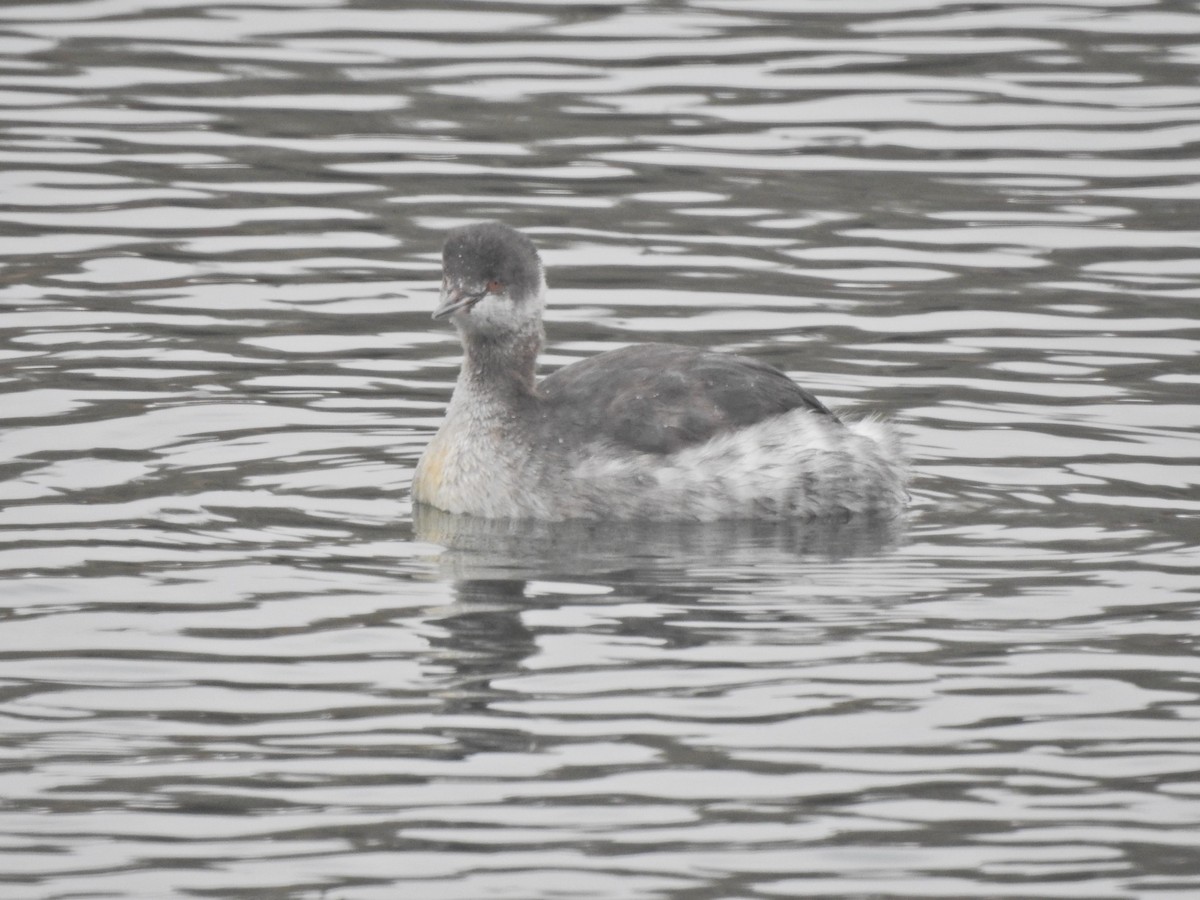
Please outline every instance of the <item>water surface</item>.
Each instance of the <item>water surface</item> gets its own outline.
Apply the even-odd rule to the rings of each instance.
[[[922,0],[398,4],[320,0],[100,0],[6,5],[0,13],[0,579],[0,892],[5,898],[672,898],[1191,898],[1200,893],[1199,375],[1200,9],[1193,3],[1099,0],[974,5]],[[547,369],[634,341],[669,340],[741,352],[785,369],[840,411],[889,415],[909,437],[917,471],[910,514],[900,523],[478,529],[411,510],[411,470],[446,404],[459,359],[455,337],[431,322],[443,232],[481,218],[502,218],[533,236],[550,267]]]

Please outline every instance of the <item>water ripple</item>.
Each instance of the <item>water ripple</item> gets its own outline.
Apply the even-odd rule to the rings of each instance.
[[[345,898],[861,896],[1114,899],[1195,896],[1197,615],[1196,314],[1200,15],[1180,5],[1104,0],[971,7],[935,0],[697,0],[620,5],[468,2],[453,7],[305,0],[91,0],[5,6],[0,99],[0,536],[0,722],[0,895],[38,900],[71,896]],[[606,526],[470,523],[410,505],[411,469],[443,411],[459,361],[456,340],[431,322],[443,231],[485,217],[523,227],[543,249],[552,288],[545,369],[637,341],[663,339],[734,350],[782,367],[847,414],[889,414],[908,435],[917,472],[909,515],[899,522]]]

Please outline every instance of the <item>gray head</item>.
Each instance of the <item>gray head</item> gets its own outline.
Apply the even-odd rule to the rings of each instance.
[[[449,317],[462,332],[500,336],[507,333],[522,333],[539,329],[545,300],[545,282],[541,262],[534,244],[525,235],[499,222],[488,222],[458,228],[449,233],[443,249],[443,277],[440,302],[433,318]]]

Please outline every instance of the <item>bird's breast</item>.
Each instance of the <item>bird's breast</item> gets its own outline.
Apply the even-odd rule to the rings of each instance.
[[[444,484],[447,465],[450,453],[446,443],[438,434],[430,443],[422,455],[415,470],[412,488],[413,497],[420,502],[436,505]]]

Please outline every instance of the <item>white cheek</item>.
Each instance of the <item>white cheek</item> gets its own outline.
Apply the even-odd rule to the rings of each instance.
[[[472,323],[480,327],[495,327],[507,324],[511,325],[514,320],[514,310],[512,302],[506,296],[489,294],[473,306],[468,315]]]

